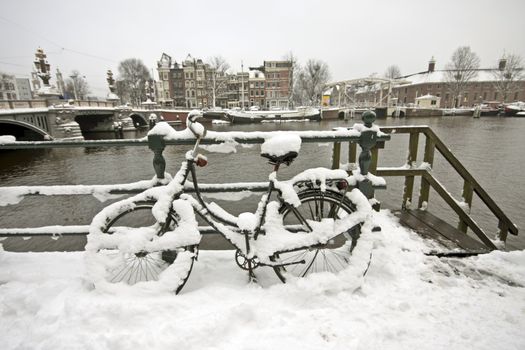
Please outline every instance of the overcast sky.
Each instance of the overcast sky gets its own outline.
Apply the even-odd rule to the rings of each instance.
[[[163,51],[181,62],[189,52],[194,57],[207,58],[220,55],[227,59],[233,70],[240,71],[241,59],[246,67],[260,65],[265,60],[277,60],[292,51],[302,64],[309,58],[321,59],[328,64],[333,81],[367,76],[373,73],[383,74],[389,65],[396,63],[404,74],[425,70],[429,59],[434,56],[439,70],[448,62],[453,51],[459,46],[468,45],[480,56],[483,67],[494,66],[504,51],[525,56],[525,0],[500,0],[494,1],[472,0],[414,1],[364,0],[357,1],[345,0],[300,1],[270,0],[257,1],[227,0],[220,1],[186,0],[113,1],[109,0],[69,1],[50,0],[42,1],[14,0],[0,0],[0,70],[21,77],[29,77],[35,50],[41,46],[46,52],[53,71],[58,68],[67,76],[74,68],[86,76],[93,95],[104,96],[106,92],[105,73],[108,68],[117,71],[118,62],[126,58],[134,57],[142,59],[149,68],[154,68]]]

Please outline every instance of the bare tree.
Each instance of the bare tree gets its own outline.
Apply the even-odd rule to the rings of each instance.
[[[78,100],[85,100],[90,92],[90,90],[84,75],[83,77],[78,70],[73,70],[70,75],[70,78],[66,80],[65,93],[68,98],[74,98]]]
[[[401,72],[399,67],[396,65],[390,65],[386,70],[384,74],[384,77],[389,79],[393,79],[397,78],[401,76]]]
[[[320,103],[324,87],[330,78],[329,68],[327,64],[321,60],[309,59],[299,74],[299,85],[303,104],[312,105],[316,105]]]
[[[444,81],[445,81],[449,90],[455,101],[455,107],[461,106],[461,98],[469,82],[477,77],[480,61],[478,55],[472,51],[469,46],[461,46],[456,49],[453,54],[450,62],[445,67]]]
[[[504,64],[499,66],[493,70],[494,81],[494,86],[502,98],[502,102],[509,102],[513,93],[519,91],[520,87],[520,82],[524,77],[524,64],[521,56],[514,54],[508,54],[504,60]]]
[[[228,78],[227,73],[230,68],[229,63],[221,56],[214,56],[208,60],[208,64],[209,68],[207,73],[210,74],[208,88],[208,98],[212,97],[211,98],[212,102],[212,107],[216,107],[216,103],[217,97],[225,93],[226,93]]]
[[[145,100],[146,96],[145,89],[145,84],[151,77],[148,69],[140,59],[134,58],[130,58],[120,62],[118,67],[119,75],[119,81],[121,81],[121,90],[127,94],[121,96],[122,99],[126,100],[129,98],[130,102],[135,105],[140,105],[141,101]]]

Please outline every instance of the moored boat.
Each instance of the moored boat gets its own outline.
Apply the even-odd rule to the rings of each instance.
[[[319,109],[311,107],[300,107],[295,110],[269,111],[259,111],[255,110],[245,111],[237,111],[231,110],[226,112],[227,119],[232,123],[249,123],[270,122],[295,121],[308,120],[317,121],[321,120],[321,113]]]
[[[524,111],[525,111],[525,102],[514,102],[512,103],[506,104],[504,107],[505,116],[514,116],[518,113]]]

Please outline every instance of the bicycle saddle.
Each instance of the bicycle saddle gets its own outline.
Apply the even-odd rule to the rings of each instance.
[[[269,164],[276,165],[285,164],[289,166],[298,155],[301,144],[301,138],[297,135],[284,133],[272,137],[266,140],[261,146],[261,156],[269,159]]]
[[[271,154],[266,153],[262,153],[261,156],[266,158],[269,159],[269,163],[273,165],[279,164],[283,164],[283,163],[289,166],[298,155],[298,153],[293,151],[292,151],[280,156],[278,156]]]

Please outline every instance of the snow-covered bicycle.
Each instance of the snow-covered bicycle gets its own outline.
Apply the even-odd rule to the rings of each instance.
[[[197,112],[190,112],[186,125],[196,138],[194,148],[187,153],[181,167],[168,184],[149,189],[139,194],[112,204],[96,215],[91,223],[86,248],[87,270],[96,288],[107,289],[135,288],[147,290],[161,289],[179,292],[186,283],[198,254],[198,248],[201,238],[195,213],[223,236],[236,248],[235,258],[239,267],[248,271],[250,278],[255,279],[254,269],[261,266],[271,267],[283,283],[292,276],[301,277],[320,271],[338,272],[348,266],[350,257],[360,234],[360,226],[369,216],[372,210],[368,200],[355,186],[355,178],[344,171],[322,168],[308,169],[286,181],[278,181],[277,174],[281,164],[290,165],[297,156],[301,145],[301,137],[288,132],[267,139],[261,146],[261,153],[274,167],[269,177],[268,190],[261,198],[255,213],[243,213],[234,217],[216,204],[204,201],[199,189],[195,166],[205,166],[208,160],[196,151],[207,130],[195,120],[201,115]],[[150,133],[176,132],[165,123],[159,123]],[[184,193],[184,185],[191,173],[195,196]]]

